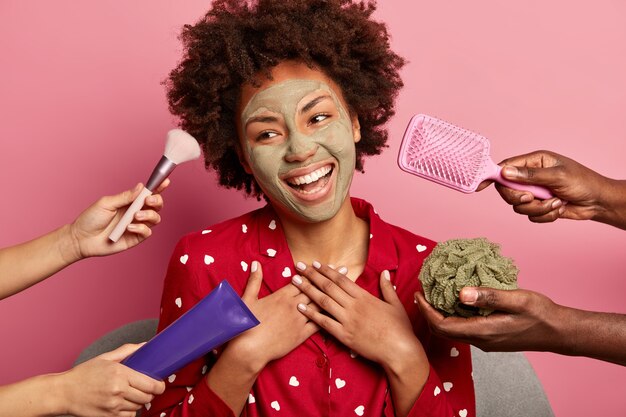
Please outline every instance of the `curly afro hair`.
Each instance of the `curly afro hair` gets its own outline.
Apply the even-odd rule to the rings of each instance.
[[[180,118],[181,127],[195,137],[203,148],[206,167],[217,170],[220,185],[244,191],[258,198],[263,194],[253,176],[245,172],[237,157],[238,136],[236,125],[236,111],[241,88],[244,83],[259,84],[254,78],[260,74],[271,78],[271,68],[286,60],[296,60],[321,70],[340,87],[352,114],[358,114],[362,138],[356,145],[356,169],[363,172],[363,156],[378,155],[386,145],[388,135],[383,126],[394,113],[394,100],[403,84],[398,72],[406,61],[391,50],[386,25],[370,19],[376,7],[373,2],[355,2],[351,0],[216,0],[208,13],[194,25],[185,25],[181,35],[185,53],[181,62],[170,74],[166,84],[170,111]]]

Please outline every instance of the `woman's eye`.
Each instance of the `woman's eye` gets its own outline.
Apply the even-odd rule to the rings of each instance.
[[[309,124],[316,124],[321,122],[325,120],[331,116],[327,114],[316,114],[310,119]]]
[[[263,131],[258,135],[256,140],[258,141],[269,140],[279,135],[276,132],[272,131]]]

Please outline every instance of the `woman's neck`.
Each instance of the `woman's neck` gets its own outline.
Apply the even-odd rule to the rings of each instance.
[[[284,215],[279,214],[283,228],[294,262],[303,262],[309,265],[315,260],[325,264],[333,265],[338,268],[344,266],[349,269],[348,276],[355,280],[363,270],[367,257],[369,226],[365,220],[357,218],[348,195],[335,216],[328,220],[322,222],[312,223],[303,222]]]

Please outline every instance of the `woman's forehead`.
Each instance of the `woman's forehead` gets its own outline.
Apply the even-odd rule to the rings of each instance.
[[[244,110],[255,96],[262,96],[267,97],[267,94],[259,94],[267,90],[274,91],[279,91],[274,86],[289,84],[293,87],[297,85],[301,88],[289,94],[295,99],[301,99],[316,88],[324,87],[322,88],[330,91],[340,100],[341,104],[345,106],[345,101],[342,96],[341,89],[335,84],[331,78],[321,71],[315,68],[310,68],[304,63],[293,61],[285,61],[272,68],[271,73],[271,80],[265,77],[261,80],[260,85],[254,86],[248,83],[244,84],[242,88],[238,110],[241,115]],[[299,83],[291,83],[291,81],[299,81]],[[308,87],[312,90],[306,91]],[[300,97],[296,97],[299,93]]]
[[[342,106],[335,94],[329,86],[319,81],[311,80],[301,80],[288,80],[278,84],[273,85],[264,90],[262,90],[252,97],[243,110],[241,114],[242,121],[260,112],[272,112],[279,113],[293,117],[298,113],[304,113],[312,108],[319,103],[326,101],[333,104],[338,108]]]

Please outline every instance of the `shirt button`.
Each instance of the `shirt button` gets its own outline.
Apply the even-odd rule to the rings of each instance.
[[[315,364],[320,368],[324,367],[326,365],[327,361],[325,357],[320,357],[316,359]]]

